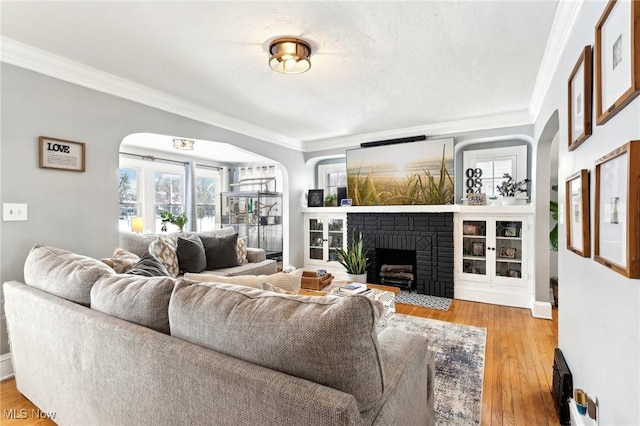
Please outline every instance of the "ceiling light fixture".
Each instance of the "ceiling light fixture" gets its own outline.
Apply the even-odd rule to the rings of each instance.
[[[309,70],[311,66],[310,60],[311,48],[309,44],[301,39],[293,38],[277,38],[270,43],[269,50],[270,57],[269,62],[270,68],[277,72],[287,74],[298,74],[303,73]]]
[[[194,140],[184,139],[179,139],[175,138],[177,139],[173,139],[173,146],[175,149],[182,150],[193,150],[194,148]]]

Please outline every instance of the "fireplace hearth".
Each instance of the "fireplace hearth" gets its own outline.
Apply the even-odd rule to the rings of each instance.
[[[347,213],[347,224],[349,231],[349,245],[354,231],[362,232],[364,249],[368,251],[370,263],[367,273],[369,282],[382,284],[380,273],[382,265],[413,265],[414,280],[411,288],[419,293],[443,297],[453,298],[454,293],[453,272],[454,268],[453,227],[453,213],[381,213]],[[384,257],[389,250],[396,251],[396,257]],[[378,256],[384,256],[383,263],[378,260]],[[384,285],[392,285],[388,280]]]

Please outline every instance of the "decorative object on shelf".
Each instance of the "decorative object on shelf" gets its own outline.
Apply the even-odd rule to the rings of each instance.
[[[574,401],[575,399],[577,409],[579,414],[584,415],[587,413],[587,394],[584,390],[577,388],[575,389],[574,390]]]
[[[592,134],[592,125],[591,121],[592,113],[592,53],[591,46],[585,46],[568,80],[568,119],[569,151],[574,150]]]
[[[619,273],[629,278],[640,278],[640,245],[638,241],[640,226],[638,219],[640,215],[640,208],[637,197],[640,192],[640,140],[629,142],[597,160],[595,170],[595,237],[594,260]]]
[[[367,268],[369,261],[367,254],[363,247],[362,232],[355,233],[357,232],[353,231],[351,244],[346,251],[342,246],[336,250],[338,257],[338,261],[346,270],[350,281],[361,282],[366,283]]]
[[[337,207],[337,194],[328,194],[325,198],[324,206],[327,207]]]
[[[42,168],[81,172],[85,172],[85,160],[86,156],[85,149],[85,143],[77,142],[54,138],[43,136],[39,136],[39,167]]]
[[[341,200],[340,201],[340,205],[343,206],[351,206],[352,204],[352,200],[349,198],[345,198]]]
[[[473,256],[484,256],[484,243],[480,242],[473,242],[472,245],[472,252]]]
[[[499,257],[502,258],[511,259],[515,259],[516,257],[516,248],[508,247],[504,247],[500,249]]]
[[[466,187],[466,193],[469,194],[476,193],[480,193],[482,189],[482,170],[479,168],[469,168],[465,171],[466,179],[465,183]]]
[[[640,4],[636,1],[623,1],[609,0],[596,26],[595,43],[596,91],[597,95],[596,110],[596,125],[601,125],[605,123],[640,94],[640,71],[638,45],[640,38]]]
[[[322,189],[312,189],[308,190],[308,197],[307,201],[308,203],[308,207],[323,207],[324,205],[324,190]]]
[[[161,225],[161,232],[167,232],[167,223],[173,224],[179,227],[180,232],[183,232],[184,225],[188,222],[187,214],[183,212],[183,213],[179,215],[175,215],[168,211],[163,211],[160,215],[162,227]]]
[[[521,273],[519,270],[513,269],[509,269],[508,272],[508,276],[511,278],[521,278]]]
[[[523,193],[527,193],[527,185],[530,179],[525,179],[521,181],[515,181],[509,173],[505,173],[502,177],[508,179],[495,187],[502,197],[502,201],[503,205],[510,205],[515,204],[516,200],[516,195]]]
[[[311,66],[310,60],[311,48],[309,43],[301,39],[290,37],[279,37],[270,42],[269,49],[269,65],[271,69],[277,72],[285,74],[298,74],[303,73],[309,70]]]
[[[473,236],[478,235],[478,229],[477,225],[465,223],[463,225],[463,235]]]
[[[567,249],[583,257],[591,257],[590,236],[590,213],[589,190],[589,173],[587,169],[582,170],[570,176],[566,180],[566,196],[567,200],[566,217],[566,225]]]
[[[517,237],[517,225],[514,223],[508,223],[505,227],[504,236],[507,237]]]
[[[474,206],[483,206],[487,205],[487,199],[486,194],[482,193],[468,193],[466,197],[467,197],[467,205]]]

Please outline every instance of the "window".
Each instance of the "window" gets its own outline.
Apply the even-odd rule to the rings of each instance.
[[[198,231],[212,230],[216,228],[216,203],[218,191],[218,179],[214,177],[200,176],[196,176],[196,206],[197,228]]]
[[[495,188],[507,179],[503,179],[504,173],[508,173],[517,181],[523,180],[527,178],[527,145],[520,145],[509,147],[473,150],[468,150],[463,152],[463,177],[465,171],[469,168],[478,168],[482,170],[480,192],[487,194],[487,196],[500,195]],[[466,184],[463,188],[463,198],[466,198]]]
[[[318,165],[318,184],[320,189],[324,189],[325,196],[331,194],[337,194],[338,190],[338,187],[346,187],[347,185],[346,163],[339,163],[335,164]]]
[[[154,172],[154,179],[155,201],[155,227],[156,231],[162,228],[160,214],[164,211],[168,211],[175,215],[179,215],[184,211],[183,198],[184,187],[182,175],[163,172]],[[167,232],[174,232],[180,230],[176,225],[167,224]]]
[[[138,170],[127,168],[121,168],[119,171],[119,229],[122,231],[131,231],[131,218],[142,215],[139,203],[139,174]]]

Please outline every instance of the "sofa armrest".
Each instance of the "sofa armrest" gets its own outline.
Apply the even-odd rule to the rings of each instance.
[[[253,263],[257,263],[265,260],[266,258],[266,253],[264,249],[256,248],[247,248],[247,258],[248,262]]]
[[[378,335],[380,351],[384,370],[384,393],[377,407],[362,414],[366,423],[385,425],[391,424],[414,425],[435,425],[434,394],[435,358],[434,353],[428,349],[428,338],[422,334],[414,333],[390,327],[385,329]]]

